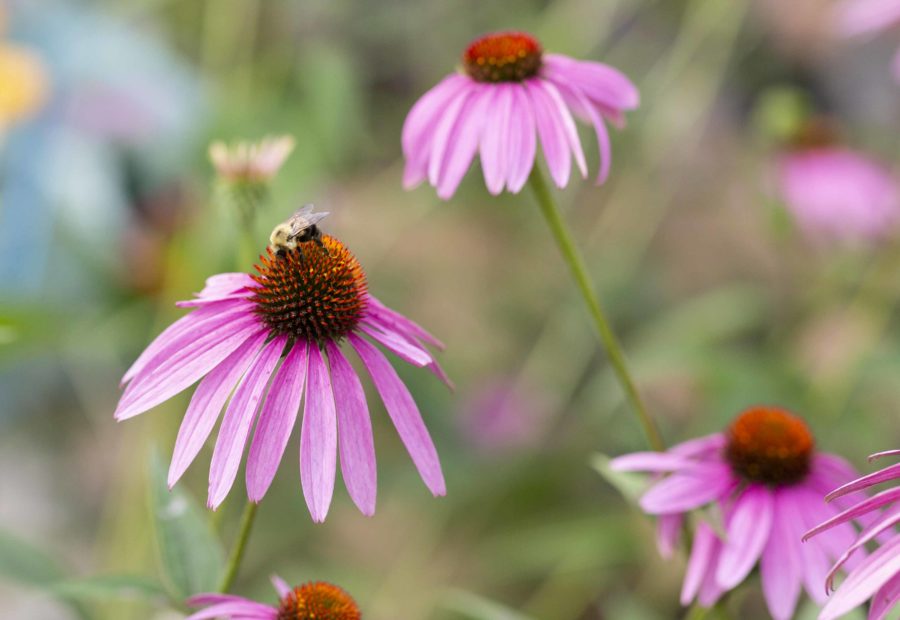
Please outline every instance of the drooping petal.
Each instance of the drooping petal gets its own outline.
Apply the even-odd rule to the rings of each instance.
[[[397,312],[389,308],[372,295],[368,295],[367,300],[367,304],[370,316],[376,318],[378,322],[389,326],[398,332],[402,333],[431,345],[439,349],[443,350],[446,346],[426,330],[416,323]]]
[[[540,86],[548,96],[553,105],[560,127],[562,128],[570,149],[583,178],[587,176],[587,166],[574,119],[562,96],[556,86],[551,81],[540,81]]]
[[[179,349],[187,346],[203,333],[216,326],[228,323],[234,319],[235,315],[244,312],[247,308],[246,304],[230,301],[198,309],[180,318],[169,326],[148,345],[123,376],[121,384],[129,383],[134,377],[143,372],[149,363],[156,358],[163,350],[171,348],[176,342]]]
[[[230,490],[237,474],[248,437],[270,378],[276,367],[286,343],[286,337],[280,336],[265,345],[259,356],[239,385],[226,410],[216,443],[211,461],[208,494],[208,506],[214,510],[222,503]]]
[[[649,514],[667,514],[691,510],[725,496],[735,485],[735,480],[729,466],[721,463],[699,464],[692,468],[670,475],[650,488],[640,499],[640,507]]]
[[[641,98],[636,87],[623,73],[612,67],[599,62],[581,61],[558,54],[544,54],[544,75],[562,82],[571,84],[586,94],[592,101],[615,110],[629,110],[638,107]]]
[[[759,485],[750,485],[737,500],[727,526],[727,537],[717,566],[716,581],[724,589],[734,588],[748,575],[760,557],[768,539],[772,527],[773,507],[772,493],[768,489]]]
[[[446,486],[437,453],[420,413],[410,393],[386,358],[373,346],[357,336],[350,334],[349,340],[366,367],[384,403],[388,413],[422,478],[426,485],[435,496],[446,495]]]
[[[854,492],[859,491],[884,482],[900,478],[900,464],[895,464],[852,481],[832,491],[825,497],[825,501],[830,501]]]
[[[336,412],[329,371],[318,346],[312,345],[309,348],[309,366],[305,406],[301,429],[300,464],[301,481],[305,500],[314,522],[324,522],[332,500],[336,469],[337,445]]]
[[[253,289],[258,286],[253,279],[245,272],[216,274],[207,279],[204,289],[197,294],[196,299],[175,302],[177,307],[184,307],[202,306],[218,301],[243,298],[253,295]]]
[[[375,450],[372,427],[364,391],[358,376],[341,352],[337,345],[328,343],[328,355],[331,368],[332,382],[338,419],[338,440],[341,469],[345,484],[352,499],[363,514],[370,516],[374,514],[376,503],[377,476]]]
[[[534,112],[537,130],[545,158],[551,177],[556,185],[561,188],[567,185],[571,167],[571,155],[565,130],[554,101],[545,91],[540,80],[531,79],[524,82],[531,101]]]
[[[864,528],[850,545],[845,545],[843,554],[838,557],[830,571],[826,570],[826,589],[833,590],[833,582],[839,570],[843,568],[851,556],[857,551],[864,548],[867,544],[875,539],[884,532],[894,533],[894,528],[900,521],[900,508],[892,506],[892,509],[880,515],[876,521]]]
[[[900,600],[900,572],[884,584],[876,593],[872,600],[869,611],[868,620],[884,620],[897,604]]]
[[[510,120],[511,124],[508,145],[508,170],[507,187],[510,192],[517,193],[522,189],[529,176],[535,161],[537,141],[535,116],[531,100],[524,85],[514,83],[511,87],[513,97]]]
[[[680,601],[682,605],[687,606],[696,597],[707,574],[714,570],[714,564],[713,559],[720,542],[712,528],[702,520],[697,526],[681,592]]]
[[[512,86],[505,84],[498,84],[495,88],[494,100],[486,111],[486,118],[479,151],[484,177],[488,191],[494,195],[501,193],[509,175],[510,166],[509,147],[510,134],[514,120],[512,116],[513,98]]]
[[[261,411],[248,457],[246,471],[246,480],[248,496],[251,501],[259,502],[268,490],[277,470],[296,420],[303,391],[307,368],[307,354],[308,346],[305,341],[296,341],[276,374]]]
[[[763,593],[769,610],[775,620],[789,620],[793,615],[801,591],[802,563],[796,529],[793,524],[796,515],[792,511],[793,506],[784,499],[790,493],[790,489],[781,488],[773,491],[773,511],[771,532],[762,555],[760,567]]]
[[[809,531],[804,535],[803,540],[806,540],[838,525],[859,517],[900,499],[900,487],[881,492],[845,510],[817,526]]]
[[[820,612],[819,620],[834,620],[863,603],[870,598],[900,572],[900,535],[875,551],[858,566],[847,578],[840,587],[829,599]]]
[[[657,547],[660,554],[664,559],[668,559],[672,557],[680,539],[680,535],[684,524],[684,516],[680,514],[659,515],[657,526]]]
[[[117,420],[123,420],[142,413],[172,397],[194,383],[217,366],[248,339],[262,331],[256,316],[239,317],[232,323],[221,325],[198,337],[187,347],[176,351],[167,346],[158,357],[167,356],[160,361],[152,360],[142,372],[132,380],[121,400],[114,415]]]
[[[385,331],[376,327],[362,323],[360,329],[387,348],[396,354],[405,361],[413,365],[420,367],[426,366],[433,361],[429,352],[421,347],[418,346],[389,331]]]
[[[277,609],[252,601],[244,599],[239,601],[232,601],[220,603],[194,613],[187,617],[186,620],[209,620],[227,617],[233,620],[275,620],[277,616]]]
[[[598,144],[598,152],[600,160],[600,165],[597,180],[598,185],[604,183],[608,177],[611,165],[611,145],[608,131],[602,117],[582,92],[566,84],[556,84],[567,101],[574,101],[573,109],[579,110],[592,125],[594,129]]]
[[[427,176],[429,183],[436,188],[442,179],[448,153],[453,145],[452,139],[458,132],[457,127],[468,120],[466,114],[469,109],[469,102],[481,94],[482,90],[478,85],[473,83],[459,93],[449,101],[442,114],[437,118],[437,122],[433,131],[428,158]]]
[[[410,189],[425,179],[433,136],[440,117],[445,111],[450,101],[459,94],[469,83],[468,78],[457,74],[452,74],[444,79],[420,98],[409,112],[403,126],[401,142],[406,162],[403,181],[404,187]]]
[[[176,439],[173,455],[168,474],[168,484],[171,489],[197,455],[209,436],[225,403],[239,381],[256,357],[268,334],[262,332],[250,338],[204,378],[197,387],[185,414]]]
[[[439,197],[446,200],[450,198],[456,190],[469,167],[477,152],[485,122],[485,116],[493,96],[493,90],[486,88],[473,93],[468,99],[450,136],[439,174],[434,183]]]
[[[670,472],[693,466],[695,462],[679,455],[666,452],[636,452],[611,459],[609,466],[615,471],[629,472],[638,471],[644,471],[658,473]]]
[[[889,456],[900,456],[900,450],[888,450],[869,455],[868,460],[871,462],[876,460],[882,458]]]

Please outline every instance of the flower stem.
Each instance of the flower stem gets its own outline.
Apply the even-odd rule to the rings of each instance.
[[[219,587],[219,591],[223,593],[227,593],[233,584],[238,572],[255,518],[257,512],[258,504],[248,500],[242,515],[239,534],[237,540],[229,558],[227,566]]]
[[[543,175],[536,164],[529,178],[529,182],[545,219],[570,270],[577,287],[587,306],[597,332],[606,350],[610,362],[622,387],[636,414],[652,449],[660,451],[665,449],[665,445],[655,424],[644,406],[627,366],[622,349],[600,305],[599,300],[588,275],[585,263],[557,207]]]

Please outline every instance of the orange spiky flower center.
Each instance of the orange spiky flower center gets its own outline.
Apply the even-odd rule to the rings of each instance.
[[[801,481],[809,471],[815,441],[808,427],[803,420],[782,409],[773,407],[754,407],[740,414],[727,431],[726,457],[735,472],[748,481],[776,485],[788,485]]]
[[[282,598],[278,611],[277,620],[357,620],[361,619],[361,613],[357,605],[351,596],[341,588],[326,582],[311,582],[297,587]]]
[[[276,253],[269,248],[256,267],[260,275],[251,275],[260,286],[252,299],[256,304],[256,310],[274,335],[285,335],[292,340],[304,339],[317,342],[321,346],[328,341],[338,341],[355,329],[365,311],[367,286],[365,274],[357,259],[340,241],[329,235],[322,235],[322,246],[311,240],[298,244],[297,249]]]
[[[539,42],[532,36],[524,32],[511,31],[489,34],[476,39],[468,46],[463,55],[463,63],[466,73],[476,81],[485,82],[516,82],[524,80],[537,74],[541,66],[543,50]]]

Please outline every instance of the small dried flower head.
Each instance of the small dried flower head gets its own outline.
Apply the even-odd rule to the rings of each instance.
[[[326,582],[311,582],[295,588],[282,598],[278,612],[277,620],[359,620],[361,616],[360,610],[351,596],[341,588]]]
[[[296,145],[294,138],[288,135],[268,137],[256,143],[238,142],[229,146],[219,140],[209,146],[209,156],[219,176],[226,180],[233,182],[262,183],[269,181],[275,176]]]
[[[809,470],[815,442],[805,422],[783,409],[774,407],[755,407],[745,411],[738,416],[727,431],[726,457],[737,474],[750,481],[776,485],[794,483],[804,478]]]

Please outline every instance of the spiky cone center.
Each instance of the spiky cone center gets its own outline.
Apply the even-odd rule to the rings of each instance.
[[[361,613],[357,605],[351,596],[341,588],[326,582],[311,582],[297,587],[282,598],[278,611],[277,620],[357,620],[361,619]]]
[[[256,311],[269,328],[273,336],[283,335],[294,341],[303,339],[324,346],[327,341],[339,341],[356,328],[366,308],[366,279],[364,271],[355,256],[337,239],[328,235],[322,235],[322,247],[313,241],[302,242],[296,249],[277,253],[269,248],[256,267],[259,274],[251,276],[260,285],[252,299],[256,304]]]
[[[726,457],[735,472],[746,480],[775,486],[792,484],[802,481],[808,473],[814,449],[814,439],[806,423],[801,419],[782,409],[773,407],[754,407],[740,414],[731,425],[727,432]]]
[[[537,39],[527,33],[515,31],[488,34],[475,40],[468,46],[463,55],[463,65],[467,74],[476,81],[493,83],[504,82],[518,82],[536,75],[541,67],[543,50]]]

